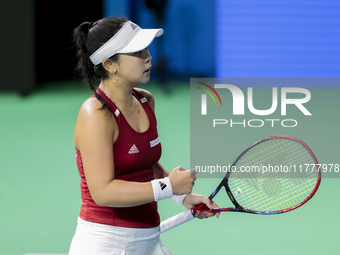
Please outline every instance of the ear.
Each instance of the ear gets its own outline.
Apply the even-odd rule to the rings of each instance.
[[[102,62],[102,64],[105,70],[112,74],[115,74],[117,71],[115,63],[110,60],[111,59],[105,58]]]

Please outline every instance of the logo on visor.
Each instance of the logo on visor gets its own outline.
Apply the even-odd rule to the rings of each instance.
[[[132,23],[130,23],[132,29],[135,30],[137,26],[138,25],[136,25]]]

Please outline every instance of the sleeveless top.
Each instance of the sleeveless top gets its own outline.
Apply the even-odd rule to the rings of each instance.
[[[158,137],[156,117],[146,98],[134,89],[133,94],[140,102],[148,117],[149,123],[149,127],[145,132],[139,133],[134,130],[128,123],[121,112],[98,86],[97,92],[107,103],[111,109],[119,128],[119,136],[117,140],[113,145],[114,165],[115,179],[137,182],[151,182],[154,178],[154,173],[152,166],[157,163],[161,155],[161,145]],[[81,158],[81,152],[76,149],[77,156],[76,160],[81,181],[80,186],[82,203],[79,217],[87,221],[121,227],[134,228],[150,228],[159,226],[160,222],[160,218],[157,209],[157,202],[154,201],[146,204],[132,207],[122,207],[116,208],[97,205],[92,198],[88,188]]]

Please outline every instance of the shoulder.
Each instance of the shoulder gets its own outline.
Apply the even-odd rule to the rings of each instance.
[[[76,148],[80,141],[89,136],[103,136],[107,138],[111,137],[114,134],[117,124],[111,112],[105,109],[101,110],[102,104],[95,98],[89,98],[84,102],[80,108],[76,124],[75,133],[75,140]]]
[[[148,101],[152,109],[154,110],[155,106],[155,101],[153,95],[148,91],[144,89],[139,88],[135,88],[135,90],[142,94]]]
[[[82,118],[87,120],[96,119],[110,119],[110,118],[112,114],[106,109],[101,110],[102,104],[100,101],[95,98],[91,97],[84,102],[80,108],[78,118]]]

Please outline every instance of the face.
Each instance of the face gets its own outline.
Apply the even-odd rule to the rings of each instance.
[[[152,58],[147,48],[143,50],[135,53],[120,54],[116,67],[116,76],[118,77],[119,81],[134,86],[147,83],[149,81],[150,77],[151,60]]]

